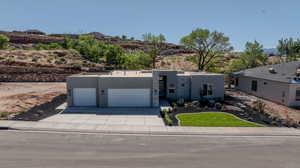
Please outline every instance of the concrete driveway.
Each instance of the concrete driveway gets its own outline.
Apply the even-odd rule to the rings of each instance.
[[[68,123],[89,124],[109,125],[140,126],[164,126],[164,123],[161,117],[159,108],[67,108],[64,112],[55,115],[42,120],[40,121],[43,122]]]

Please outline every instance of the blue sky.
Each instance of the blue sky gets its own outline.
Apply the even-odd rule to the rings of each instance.
[[[38,29],[50,33],[84,33],[93,31],[97,31],[109,35],[123,35],[132,36],[138,39],[141,38],[141,34],[148,32],[164,34],[169,42],[179,43],[180,38],[186,35],[196,28],[205,28],[220,31],[229,36],[232,44],[236,50],[243,50],[245,42],[256,40],[262,43],[265,48],[271,48],[276,46],[279,39],[283,37],[289,37],[300,38],[300,0],[1,0],[0,13],[0,30],[15,30]]]

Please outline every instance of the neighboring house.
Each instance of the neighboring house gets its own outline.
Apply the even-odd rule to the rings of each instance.
[[[71,76],[67,78],[68,106],[84,106],[107,107],[159,107],[159,99],[166,99],[174,101],[181,99],[186,101],[193,100],[199,100],[202,98],[223,100],[224,96],[224,77],[222,74],[218,74],[201,72],[187,72],[167,70],[151,70],[147,71],[115,71],[104,73],[85,73]]]
[[[282,104],[288,106],[300,106],[300,61],[291,62],[264,66],[245,70],[237,72],[231,74],[231,76],[234,80],[235,88],[240,90],[254,95],[263,98]]]

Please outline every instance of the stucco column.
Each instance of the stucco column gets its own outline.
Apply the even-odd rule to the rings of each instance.
[[[155,107],[159,107],[159,72],[157,71],[153,71],[152,76],[153,83],[152,84],[152,106]]]

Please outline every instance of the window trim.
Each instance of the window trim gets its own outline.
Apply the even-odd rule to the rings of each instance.
[[[298,101],[300,101],[300,88],[296,88],[295,96],[295,100]],[[298,95],[299,94],[297,97],[297,91],[299,92]]]
[[[235,80],[235,86],[237,86],[238,88],[239,84],[239,78],[238,76]]]
[[[257,80],[252,80],[251,83],[251,91],[257,92],[258,84]],[[255,86],[254,84],[255,82]]]
[[[209,83],[206,83],[202,85],[202,92],[203,96],[209,96],[207,97],[212,96],[213,96],[214,91],[212,90],[214,90],[213,87],[214,89],[213,84]],[[204,88],[204,87],[206,84],[206,94]]]

